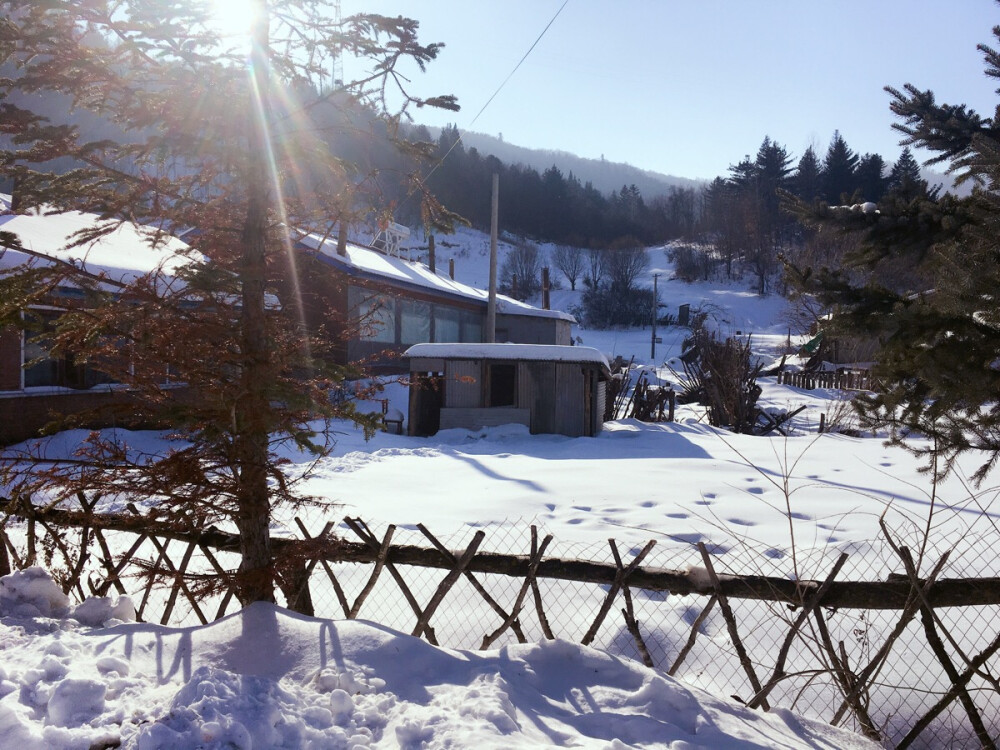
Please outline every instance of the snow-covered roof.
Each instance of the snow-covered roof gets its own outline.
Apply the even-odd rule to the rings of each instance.
[[[28,263],[43,263],[49,258],[71,264],[85,273],[105,278],[113,282],[126,283],[159,269],[169,277],[189,259],[179,253],[188,247],[184,242],[154,229],[124,222],[108,235],[76,247],[69,247],[78,231],[95,229],[103,221],[95,214],[70,211],[62,213],[33,212],[22,214],[0,214],[0,230],[15,234],[25,251],[0,247],[0,269],[8,269]],[[9,211],[10,196],[0,195],[0,211],[5,205]],[[154,235],[158,241],[152,246]]]
[[[446,295],[458,297],[486,304],[488,300],[488,292],[434,273],[424,264],[386,255],[371,249],[352,243],[347,244],[345,257],[336,252],[336,239],[316,234],[307,234],[299,240],[302,245],[316,252],[321,259],[347,272],[403,286],[416,287]],[[562,311],[541,309],[503,295],[497,294],[497,314],[520,315],[558,319],[575,322],[572,316]]]
[[[534,361],[552,361],[597,364],[609,369],[609,364],[604,354],[595,348],[579,346],[525,344],[504,343],[424,343],[413,345],[403,355],[412,358],[463,359],[527,360]]]

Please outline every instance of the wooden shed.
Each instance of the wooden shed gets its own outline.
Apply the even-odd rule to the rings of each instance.
[[[533,434],[550,433],[571,436],[596,436],[602,429],[607,383],[610,379],[609,364],[602,353],[589,347],[500,343],[494,344],[464,344],[428,343],[411,346],[404,354],[409,358],[410,381],[408,434],[418,436],[434,435],[439,429],[458,428],[475,429],[509,423],[524,424]]]

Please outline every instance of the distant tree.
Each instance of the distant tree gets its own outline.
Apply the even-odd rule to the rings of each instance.
[[[282,462],[289,446],[321,453],[328,444],[313,420],[333,412],[328,389],[345,375],[310,354],[323,340],[303,333],[295,304],[280,304],[291,281],[286,252],[303,229],[324,230],[372,211],[362,186],[371,180],[333,152],[313,118],[316,110],[357,106],[360,91],[381,91],[379,82],[403,81],[398,65],[408,59],[422,67],[436,57],[438,46],[418,44],[416,21],[362,14],[336,23],[325,2],[289,0],[271,8],[265,0],[248,0],[243,10],[252,20],[249,57],[241,42],[219,37],[207,3],[150,3],[145,0],[89,0],[85,3],[7,0],[0,23],[0,134],[7,137],[0,164],[16,182],[22,207],[45,206],[47,211],[90,210],[108,219],[76,241],[86,243],[136,216],[159,227],[192,227],[190,260],[172,284],[157,270],[122,285],[100,286],[65,267],[51,266],[5,272],[0,293],[0,323],[22,326],[27,308],[51,302],[44,292],[63,282],[79,286],[88,304],[65,310],[50,340],[54,350],[95,362],[131,390],[136,417],[171,426],[185,442],[165,456],[136,458],[122,443],[94,435],[73,462],[23,474],[11,461],[4,464],[5,485],[58,498],[80,491],[114,495],[120,502],[158,500],[149,513],[199,529],[221,523],[237,530],[241,563],[229,577],[241,601],[273,600],[283,565],[272,556],[270,529],[276,507],[305,500]],[[36,112],[42,95],[60,96],[119,130],[121,137],[88,142],[73,119],[51,122]],[[369,59],[377,77],[324,95],[316,95],[332,54],[353,53]],[[414,98],[402,90],[402,103],[457,108],[451,97]],[[365,102],[387,118],[378,132],[392,139],[394,118],[377,97]],[[438,223],[441,208],[414,182],[429,222]],[[188,386],[186,398],[174,398],[162,386],[165,373]],[[77,168],[59,174],[51,166],[57,157],[71,160]],[[150,245],[163,247],[164,233],[150,234]]]
[[[838,205],[845,201],[850,200],[857,186],[855,171],[858,165],[859,157],[849,147],[839,131],[835,131],[823,161],[822,172],[823,198],[832,205]]]
[[[542,255],[537,245],[529,242],[519,242],[508,252],[501,266],[499,276],[499,289],[503,293],[523,301],[538,293],[541,287],[540,276],[542,264]]]
[[[587,250],[587,277],[589,287],[595,289],[600,287],[604,279],[607,263],[607,252],[604,248],[592,247]]]
[[[867,153],[859,158],[855,173],[855,181],[861,197],[864,201],[877,202],[881,200],[887,189],[888,185],[885,162],[881,156],[877,154]]]
[[[725,266],[726,276],[730,279],[734,277],[736,261],[742,257],[746,239],[746,213],[739,189],[730,182],[720,176],[705,188],[703,195],[704,212],[703,221],[706,242],[713,244]]]
[[[635,288],[635,283],[641,274],[649,268],[649,258],[648,253],[635,237],[623,237],[612,243],[605,255],[605,260],[610,287],[620,294],[626,294]]]
[[[821,196],[823,192],[821,165],[813,147],[809,146],[800,158],[791,181],[791,192],[802,200],[811,201]]]
[[[584,272],[586,262],[583,250],[565,245],[557,245],[552,252],[551,261],[556,268],[565,275],[571,286],[571,290],[576,290],[576,282]]]
[[[888,189],[894,196],[905,200],[910,198],[919,197],[926,198],[932,193],[927,180],[923,179],[920,168],[909,147],[904,147],[899,158],[892,168],[887,179]]]

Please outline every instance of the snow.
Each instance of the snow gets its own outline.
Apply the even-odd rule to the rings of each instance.
[[[108,235],[76,247],[70,247],[77,232],[91,230],[101,223],[97,215],[73,211],[55,214],[38,212],[22,214],[0,214],[0,231],[15,233],[26,252],[9,249],[0,250],[0,269],[9,269],[25,263],[45,262],[45,256],[74,265],[89,274],[105,277],[116,282],[127,283],[145,274],[160,270],[169,277],[188,260],[182,253],[188,248],[186,244],[151,227],[142,227],[127,222],[118,226]]]
[[[488,300],[488,282],[479,288],[433,272],[423,263],[384,254],[351,242],[347,243],[345,257],[336,252],[336,239],[308,233],[299,240],[301,244],[316,251],[324,261],[349,272],[368,274],[397,283],[430,289],[447,294],[483,302]],[[557,309],[542,309],[503,295],[497,295],[497,313],[561,319],[574,322],[573,316]]]
[[[475,747],[492,748],[581,747],[620,749],[632,747],[740,749],[780,747],[847,750],[874,747],[858,736],[798,717],[789,711],[755,712],[619,657],[559,640],[474,652],[444,649],[371,623],[309,618],[260,602],[202,628],[170,628],[139,623],[92,629],[73,619],[3,616],[0,626],[0,747],[33,750],[111,746],[148,750],[386,747],[414,748]],[[20,609],[44,606],[46,598],[27,589],[15,605]]]
[[[770,712],[752,711],[730,700],[636,663],[614,648],[603,651],[561,640],[503,644],[487,651],[440,648],[377,623],[310,618],[260,603],[206,626],[168,627],[135,622],[131,600],[111,597],[73,604],[40,568],[31,568],[0,579],[0,748],[219,748],[475,747],[490,748],[582,747],[615,750],[626,748],[874,748],[857,735],[801,717],[780,704]],[[769,574],[822,579],[839,552],[850,551],[849,578],[882,578],[879,519],[901,533],[932,527],[936,543],[960,541],[943,575],[995,575],[993,549],[999,510],[996,488],[972,489],[964,479],[977,464],[975,455],[959,463],[957,474],[932,491],[919,459],[871,434],[838,434],[837,427],[853,427],[844,395],[829,390],[803,391],[763,378],[762,404],[777,411],[806,407],[792,422],[790,436],[743,437],[709,427],[699,407],[680,407],[672,424],[647,424],[627,419],[611,422],[596,439],[531,434],[522,426],[444,431],[428,439],[380,432],[369,442],[351,424],[338,424],[335,449],[304,482],[301,491],[322,497],[329,507],[297,510],[310,530],[346,515],[359,515],[374,526],[397,524],[397,542],[422,522],[443,540],[466,539],[478,528],[488,531],[484,547],[524,539],[532,522],[556,537],[558,549],[592,550],[614,536],[627,551],[653,537],[658,542],[644,566],[688,569],[692,580],[705,582],[708,574],[692,543],[709,542],[719,569],[739,568],[752,552],[764,552]],[[782,299],[757,297],[737,283],[682,284],[660,278],[661,301],[712,310],[712,323],[724,332],[752,336],[755,352],[768,361],[778,360],[790,339]],[[633,357],[655,383],[677,382],[676,359],[687,330],[668,327],[650,358],[650,331],[573,330],[582,343],[606,357]],[[635,603],[656,609],[662,619],[642,621],[675,639],[687,637],[692,605],[678,596]],[[114,434],[138,454],[162,452],[171,441],[165,433],[118,431]],[[29,446],[40,455],[67,455],[88,433],[75,430]],[[584,607],[563,606],[558,633],[572,637],[588,620]],[[390,413],[407,414],[407,389],[399,383],[385,388]],[[478,625],[470,608],[465,621],[439,625],[438,634]],[[293,533],[293,518],[278,516],[274,533]],[[288,448],[289,465],[307,467],[308,457]],[[562,290],[553,296],[575,305],[580,295]],[[835,431],[817,434],[820,414]],[[739,670],[729,661],[714,666],[720,672]],[[713,686],[712,673],[700,676],[700,685]]]
[[[490,359],[506,360],[510,359],[534,361],[552,361],[601,364],[608,368],[607,358],[599,351],[591,347],[521,344],[504,343],[480,344],[424,343],[412,346],[404,352],[404,356],[414,358]]]

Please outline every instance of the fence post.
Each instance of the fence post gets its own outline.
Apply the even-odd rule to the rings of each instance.
[[[7,550],[7,537],[4,529],[0,527],[0,576],[10,575],[12,571],[11,570],[9,558]]]
[[[279,576],[278,584],[287,601],[289,609],[297,613],[312,617],[315,613],[309,585],[310,571],[309,566],[304,563],[287,570],[283,571],[283,575]]]

